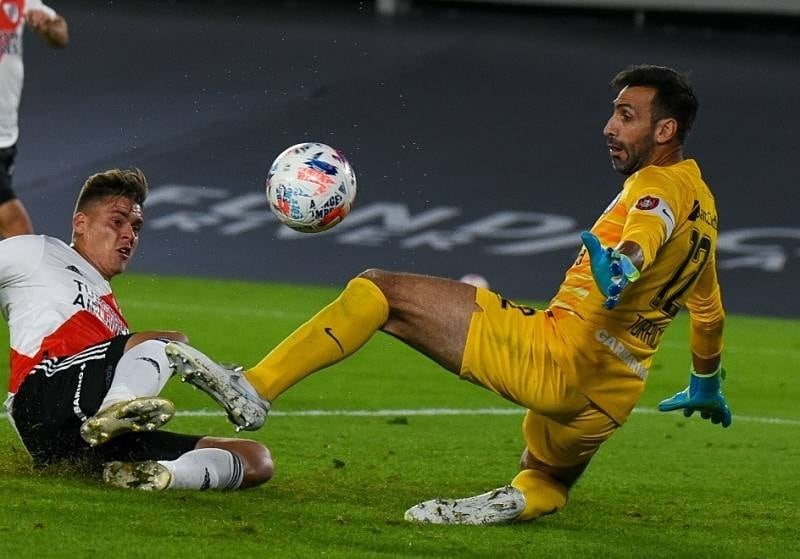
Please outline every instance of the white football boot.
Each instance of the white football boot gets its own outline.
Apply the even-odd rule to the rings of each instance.
[[[147,432],[156,430],[170,420],[175,412],[175,406],[168,400],[155,397],[140,397],[129,401],[119,402],[99,411],[93,416],[87,419],[80,428],[81,437],[91,446],[98,446],[119,435],[128,432]]]
[[[511,486],[506,486],[480,495],[459,499],[436,499],[423,502],[407,510],[404,517],[408,522],[438,524],[485,525],[510,523],[517,519],[525,509],[526,501],[522,492]]]
[[[242,367],[227,367],[217,363],[198,350],[181,342],[169,342],[165,347],[165,351],[175,373],[184,381],[188,382],[211,396],[225,411],[229,419],[238,430],[257,430],[264,424],[270,405],[268,401],[261,399],[254,389],[244,377]]]
[[[116,461],[105,464],[103,472],[103,481],[112,486],[127,489],[136,489],[150,491],[160,491],[169,487],[173,476],[168,469],[157,461],[133,462],[124,462]]]

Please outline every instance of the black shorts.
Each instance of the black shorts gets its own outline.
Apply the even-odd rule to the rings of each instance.
[[[43,360],[24,380],[13,400],[12,417],[21,439],[37,466],[46,465],[56,462],[69,461],[98,467],[109,461],[173,460],[194,448],[201,437],[159,431],[147,433],[125,433],[100,446],[91,447],[81,438],[79,430],[83,422],[97,412],[113,380],[115,368],[124,351],[125,345],[131,335],[122,335],[88,348],[72,356]]]
[[[0,205],[17,197],[12,187],[12,180],[14,164],[17,152],[16,144],[5,148],[0,148]]]

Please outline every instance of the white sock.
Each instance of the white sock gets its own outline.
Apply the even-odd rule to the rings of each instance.
[[[172,374],[171,368],[164,349],[166,342],[161,340],[154,339],[142,342],[125,352],[117,364],[110,388],[99,408],[101,410],[119,402],[145,396],[155,396],[159,394]]]
[[[240,457],[226,450],[217,448],[203,448],[190,451],[172,461],[158,461],[169,470],[173,476],[168,489],[193,489],[198,490],[215,489],[228,490],[237,489],[242,483],[244,476],[244,468]]]

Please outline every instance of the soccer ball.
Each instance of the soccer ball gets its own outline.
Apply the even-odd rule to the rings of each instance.
[[[342,152],[322,143],[302,143],[290,147],[277,156],[270,169],[266,183],[266,193],[270,209],[280,222],[297,231],[312,233],[324,231],[340,223],[350,211],[356,196],[356,178],[353,170]]]

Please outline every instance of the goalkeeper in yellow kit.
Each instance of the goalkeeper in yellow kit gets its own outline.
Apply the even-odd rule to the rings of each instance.
[[[694,160],[683,158],[682,147],[697,112],[697,99],[683,76],[666,67],[634,66],[618,74],[611,83],[618,93],[604,131],[613,167],[627,177],[622,190],[589,230],[582,234],[584,245],[546,311],[518,305],[490,291],[447,279],[369,269],[350,282],[339,297],[281,343],[258,364],[227,384],[271,402],[301,379],[354,353],[379,329],[398,338],[454,373],[527,408],[523,426],[526,447],[521,458],[521,470],[509,485],[478,496],[451,500],[438,499],[418,504],[406,512],[407,521],[460,524],[490,524],[532,519],[557,511],[566,504],[568,492],[598,449],[626,420],[643,391],[653,354],[657,351],[664,330],[684,305],[691,313],[690,345],[693,365],[688,387],[658,406],[664,411],[682,409],[687,416],[698,410],[702,417],[727,427],[732,418],[719,385],[724,374],[720,362],[724,316],[716,274],[717,212],[714,199]],[[173,344],[173,362],[187,370],[215,371],[217,366],[198,352]]]

